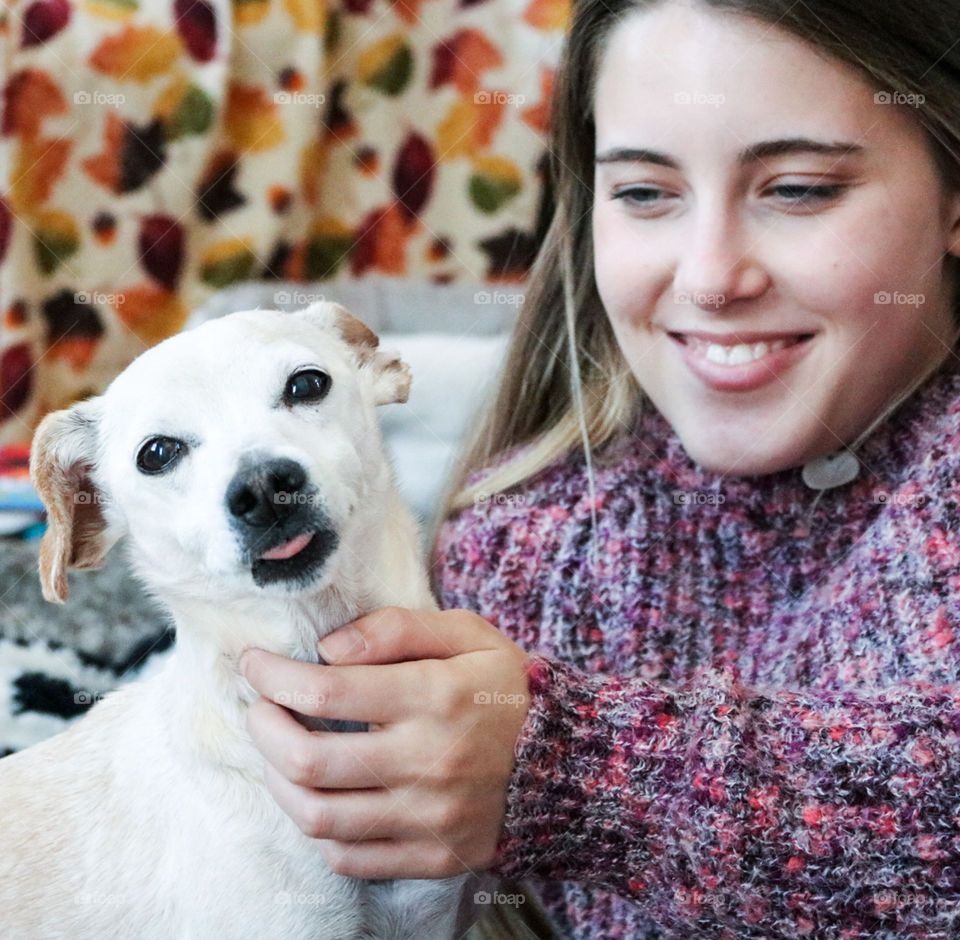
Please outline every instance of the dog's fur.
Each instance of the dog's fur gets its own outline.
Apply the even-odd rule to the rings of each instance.
[[[125,537],[134,571],[174,615],[176,648],[161,673],[109,694],[70,730],[0,761],[0,934],[4,940],[107,937],[167,940],[282,937],[286,940],[453,937],[469,922],[469,875],[440,880],[364,881],[334,874],[325,864],[317,841],[305,836],[275,803],[263,783],[263,759],[245,731],[245,711],[255,694],[236,669],[238,655],[251,646],[316,663],[316,639],[361,614],[388,605],[435,610],[422,562],[415,523],[396,492],[383,450],[374,405],[405,400],[410,378],[404,363],[378,350],[376,336],[341,307],[327,302],[294,314],[255,310],[233,314],[167,340],[140,356],[99,396],[45,417],[33,441],[33,479],[48,508],[48,527],[40,551],[41,582],[48,600],[67,599],[67,568],[96,567],[113,544]],[[295,507],[269,525],[251,524],[231,498],[239,481],[263,484],[263,467],[292,460],[306,472]],[[182,440],[187,450],[163,472],[139,472],[136,459],[145,441],[157,435]],[[333,380],[323,400],[291,402],[283,393],[289,377],[305,368],[319,369]],[[289,561],[262,562],[262,553],[306,530],[316,533],[310,545]]]

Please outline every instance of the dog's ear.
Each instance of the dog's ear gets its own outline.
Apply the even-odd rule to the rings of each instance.
[[[362,367],[369,370],[373,378],[374,394],[376,405],[407,402],[411,380],[410,367],[396,355],[380,350],[378,336],[365,324],[351,314],[342,305],[332,302],[317,302],[298,314],[337,331],[352,349]]]
[[[43,595],[49,601],[64,602],[68,595],[67,569],[72,568],[95,568],[101,565],[111,543],[105,538],[106,522],[101,508],[102,496],[91,481],[90,472],[96,459],[98,414],[98,399],[92,399],[47,415],[36,430],[31,445],[30,469],[31,479],[47,510],[47,528],[41,541],[39,563]]]

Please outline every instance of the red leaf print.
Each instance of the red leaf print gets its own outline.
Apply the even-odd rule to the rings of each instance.
[[[207,0],[175,0],[174,8],[176,28],[192,57],[199,62],[208,62],[214,58],[217,38],[217,24],[215,11]]]
[[[36,0],[24,11],[23,22],[22,47],[26,48],[32,46],[42,44],[62,30],[67,24],[70,18],[71,10],[69,0]]]
[[[143,267],[159,284],[170,290],[174,290],[179,282],[184,256],[184,236],[183,229],[173,217],[159,214],[145,217],[141,225],[139,237],[139,248]]]
[[[0,262],[4,260],[9,243],[12,227],[11,217],[9,209],[5,200],[0,197]]]
[[[435,172],[435,161],[430,143],[421,135],[412,131],[398,153],[393,175],[393,189],[404,216],[409,220],[415,217],[427,202],[431,193]]]
[[[0,422],[21,409],[28,399],[31,385],[30,374],[33,363],[28,343],[20,343],[7,348],[0,358]]]

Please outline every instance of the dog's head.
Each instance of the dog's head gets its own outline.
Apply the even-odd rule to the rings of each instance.
[[[404,362],[377,349],[377,336],[338,304],[320,303],[296,314],[251,310],[224,317],[168,339],[139,356],[100,396],[46,416],[33,437],[30,475],[48,510],[48,526],[39,551],[43,591],[48,600],[66,600],[68,568],[98,567],[112,544],[127,535],[136,569],[156,590],[168,587],[210,598],[261,593],[294,594],[318,584],[355,516],[389,483],[374,405],[406,400],[411,376]]]

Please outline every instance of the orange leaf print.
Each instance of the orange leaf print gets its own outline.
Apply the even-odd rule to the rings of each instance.
[[[124,289],[118,294],[115,309],[121,322],[147,345],[152,345],[176,333],[181,329],[187,318],[187,309],[176,292],[155,285],[146,284]]]
[[[392,204],[384,209],[374,210],[361,222],[359,236],[350,258],[352,275],[357,276],[370,269],[389,275],[406,275],[406,242],[417,226],[408,224],[398,204]]]
[[[420,19],[419,12],[424,0],[393,0],[393,11],[400,19],[410,25],[416,24]]]
[[[304,147],[301,156],[299,169],[301,189],[307,204],[312,206],[317,204],[320,194],[319,189],[321,182],[325,179],[330,150],[328,141],[317,139]]]
[[[468,28],[459,31],[434,48],[433,70],[430,80],[430,88],[438,87],[451,81],[462,95],[472,95],[480,88],[483,72],[503,65],[503,59],[498,49],[480,30]]]
[[[42,123],[46,118],[67,113],[67,103],[58,86],[44,71],[37,69],[25,69],[13,74],[8,81],[3,91],[2,133],[34,138],[39,134]]]
[[[23,141],[17,149],[10,184],[10,203],[17,214],[30,215],[50,197],[53,187],[63,174],[73,141],[59,139],[35,139]]]
[[[524,14],[524,20],[535,28],[542,30],[565,30],[569,24],[570,16],[570,0],[532,0]]]
[[[140,26],[128,25],[119,32],[105,38],[91,55],[89,60],[92,67],[98,71],[120,80],[128,80],[144,83],[159,75],[166,74],[183,53],[183,44],[175,33],[159,29],[153,26]]]
[[[460,100],[452,106],[447,116],[437,128],[437,161],[449,160],[462,156],[469,156],[490,146],[494,133],[502,121],[505,104],[503,96],[492,96],[481,92],[472,98]]]
[[[83,161],[82,166],[89,176],[110,191],[117,191],[120,175],[120,162],[119,155],[122,147],[124,132],[124,124],[121,118],[114,112],[107,113],[104,131],[104,146],[100,153]]]
[[[276,110],[276,104],[267,97],[265,90],[261,87],[232,83],[229,89],[224,119],[224,126],[231,141],[237,149],[250,152],[257,152],[273,148],[285,139],[284,125]]]
[[[529,126],[536,131],[546,136],[549,130],[550,118],[550,104],[552,96],[552,90],[554,75],[553,69],[544,67],[541,71],[541,80],[540,84],[541,96],[540,101],[536,104],[521,111],[521,118]]]
[[[80,336],[82,337],[68,337],[58,340],[50,345],[47,355],[49,359],[62,361],[67,363],[77,372],[81,372],[89,365],[99,346],[99,340]]]

